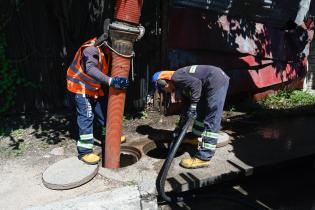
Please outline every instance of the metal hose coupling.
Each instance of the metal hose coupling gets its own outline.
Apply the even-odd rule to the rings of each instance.
[[[109,32],[112,45],[112,48],[120,54],[126,55],[130,55],[133,54],[133,47],[134,43],[142,38],[145,32],[145,28],[143,26],[139,25],[137,26],[126,23],[125,22],[115,21],[109,25]]]

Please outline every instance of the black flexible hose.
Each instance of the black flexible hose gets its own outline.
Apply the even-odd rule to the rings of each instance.
[[[170,203],[173,202],[177,202],[182,201],[188,199],[193,199],[206,197],[207,198],[219,199],[228,200],[248,207],[254,209],[260,209],[260,208],[256,206],[256,205],[246,201],[227,196],[223,195],[214,195],[210,194],[198,195],[194,196],[196,197],[190,196],[189,197],[185,196],[182,197],[178,196],[171,197],[165,194],[165,183],[168,172],[172,162],[181,143],[189,127],[193,121],[193,119],[189,118],[183,127],[180,134],[178,138],[175,142],[171,142],[169,149],[168,156],[163,165],[158,175],[156,183],[157,190],[159,194],[165,201]]]
[[[175,143],[171,143],[167,159],[165,161],[158,175],[156,183],[157,190],[158,192],[165,201],[170,202],[174,201],[176,200],[172,200],[172,198],[166,195],[165,190],[165,183],[168,172],[172,162],[181,143],[189,127],[193,121],[193,118],[188,118],[188,119],[183,127],[179,136]],[[178,200],[177,198],[176,201]]]

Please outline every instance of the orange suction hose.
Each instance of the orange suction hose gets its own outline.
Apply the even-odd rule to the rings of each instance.
[[[125,100],[126,92],[121,90],[110,88],[109,93],[108,106],[107,113],[105,153],[103,159],[103,167],[110,168],[120,168],[120,149],[123,117]],[[136,25],[140,24],[139,23],[140,16],[142,4],[142,0],[117,0],[116,4],[115,17],[117,21],[121,21],[130,23]],[[112,67],[111,76],[114,77],[116,76],[128,78],[129,74],[130,66],[130,58],[126,58],[116,54],[115,52],[112,52]]]

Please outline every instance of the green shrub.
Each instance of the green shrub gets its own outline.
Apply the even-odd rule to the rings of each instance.
[[[281,91],[274,95],[269,96],[264,100],[259,103],[265,108],[270,109],[293,109],[301,107],[310,106],[314,106],[315,104],[315,95],[312,94],[301,90],[296,90],[292,91]]]
[[[21,77],[17,69],[12,67],[10,60],[6,58],[6,49],[7,45],[4,34],[0,34],[0,115],[10,110],[15,104],[16,95],[17,91],[17,87],[20,86],[30,88],[40,88],[40,86],[28,81]]]
[[[9,110],[10,108],[11,107],[15,105],[15,101],[14,99],[16,95],[16,83],[18,83],[19,82],[18,77],[17,70],[12,68],[11,64],[10,63],[6,57],[5,51],[6,47],[6,43],[4,35],[2,35],[4,34],[0,35],[0,94],[1,98],[0,109],[0,114],[1,114]]]

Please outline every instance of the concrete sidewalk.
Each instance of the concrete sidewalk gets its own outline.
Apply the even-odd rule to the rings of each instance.
[[[135,148],[141,152],[141,157],[138,162],[130,166],[114,170],[100,168],[97,176],[86,184],[74,189],[60,191],[47,189],[43,184],[41,178],[45,169],[54,163],[66,158],[74,156],[75,153],[56,157],[46,154],[40,149],[36,155],[32,149],[32,156],[22,157],[3,162],[0,166],[0,209],[111,209],[157,209],[155,184],[157,175],[163,163],[167,153],[166,145],[169,140],[169,135],[174,125],[175,119],[166,124],[153,122],[149,125],[146,121],[143,125],[135,124],[135,130],[128,131],[128,142],[123,146]],[[229,133],[232,139],[230,145],[218,149],[209,168],[190,170],[181,168],[178,164],[181,158],[189,156],[189,149],[193,146],[185,146],[175,159],[169,172],[166,184],[166,191],[186,191],[222,182],[242,176],[248,176],[254,173],[256,169],[309,155],[315,154],[315,148],[314,139],[309,133],[313,126],[315,117],[304,118],[299,118],[257,122],[246,119],[229,123],[224,130]],[[75,144],[67,146],[75,149]],[[155,152],[151,153],[152,149],[158,148]]]
[[[126,186],[128,187],[123,187],[108,191],[93,194],[85,196],[80,196],[76,198],[58,202],[51,203],[43,206],[39,206],[30,208],[27,208],[27,210],[62,210],[60,209],[74,210],[123,210],[121,209],[128,210],[139,210],[143,209],[141,203],[140,194],[137,186]]]

